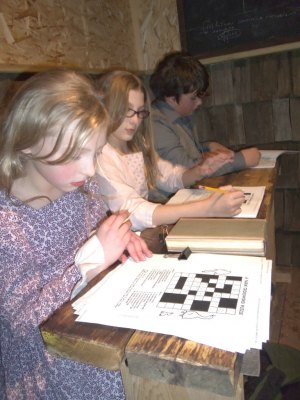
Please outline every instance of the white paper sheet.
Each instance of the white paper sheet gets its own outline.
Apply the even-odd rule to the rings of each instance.
[[[298,151],[290,150],[260,150],[261,156],[261,158],[258,165],[251,168],[274,168],[276,164],[276,161],[279,156],[284,153],[298,153]]]
[[[229,351],[244,353],[247,349],[254,348],[260,349],[263,342],[268,341],[270,300],[271,270],[271,262],[262,257],[253,257],[201,254],[192,254],[188,260],[179,260],[172,258],[166,258],[162,255],[156,255],[144,262],[136,263],[130,260],[110,273],[98,284],[73,304],[74,311],[78,316],[77,321],[130,328],[173,335]]]
[[[265,190],[265,186],[246,187],[234,186],[237,189],[242,190],[245,194],[246,199],[241,208],[242,210],[240,214],[234,217],[237,218],[256,218],[262,201],[264,196]],[[178,204],[195,201],[203,200],[211,196],[213,192],[203,189],[179,189],[176,193],[168,202],[168,204]]]

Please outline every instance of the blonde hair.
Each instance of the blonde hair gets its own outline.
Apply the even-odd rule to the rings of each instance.
[[[64,163],[76,156],[87,140],[98,131],[99,127],[107,127],[109,118],[93,82],[90,78],[78,72],[70,70],[54,70],[39,73],[26,80],[25,82],[13,97],[3,120],[2,131],[0,137],[0,188],[5,188],[9,194],[14,180],[22,176],[24,163],[28,157],[50,164],[59,164]],[[52,134],[57,134],[56,142],[51,152],[44,157],[37,157],[25,154],[24,151]],[[46,158],[53,156],[57,150],[70,124],[75,122],[74,128],[69,147],[63,155],[50,163]]]
[[[146,109],[150,111],[150,101],[145,86],[140,78],[128,71],[115,70],[106,73],[100,77],[97,83],[100,92],[103,96],[103,100],[111,118],[108,130],[108,134],[114,132],[122,123],[128,110],[129,92],[132,90],[140,90],[144,95]],[[159,173],[157,166],[157,154],[154,148],[152,131],[151,118],[149,117],[142,121],[132,140],[128,142],[128,148],[134,152],[141,151],[144,157],[144,171],[147,184],[149,189],[153,189],[156,185],[157,177]]]

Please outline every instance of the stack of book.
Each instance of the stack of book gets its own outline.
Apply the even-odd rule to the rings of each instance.
[[[242,212],[235,218],[181,218],[170,231],[166,238],[167,249],[172,252],[178,252],[188,247],[195,252],[202,252],[245,255],[264,256],[266,244],[266,220],[256,219],[257,214],[264,196],[265,187],[238,187],[245,192],[246,199],[242,207]],[[168,204],[188,203],[204,199],[211,195],[211,190],[187,189],[180,189],[170,200]]]
[[[188,247],[195,252],[205,252],[213,253],[264,256],[266,248],[266,221],[253,219],[236,219],[232,220],[219,218],[213,219],[203,219],[181,218],[171,230],[166,238],[167,249],[172,252],[179,252]]]

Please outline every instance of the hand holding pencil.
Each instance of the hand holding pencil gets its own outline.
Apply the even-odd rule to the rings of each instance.
[[[222,188],[218,188],[212,187],[201,185],[197,185],[196,187],[197,189],[208,190],[206,191],[221,193],[225,194],[229,191]]]
[[[212,196],[210,196],[211,203],[211,207],[210,211],[217,217],[232,216],[232,217],[238,215],[241,211],[241,207],[245,200],[245,195],[240,189],[236,189],[230,185],[221,187],[215,188],[204,186],[202,188],[212,192]],[[202,186],[197,186],[200,188]]]
[[[236,189],[231,185],[230,185],[219,187],[218,188],[201,185],[197,185],[196,188],[206,190],[212,192],[222,193],[224,194],[235,191],[239,191],[243,193],[240,189]]]

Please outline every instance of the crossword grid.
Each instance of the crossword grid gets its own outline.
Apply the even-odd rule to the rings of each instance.
[[[229,314],[235,314],[241,286],[242,278],[238,276],[218,275],[214,275],[199,273],[175,273],[165,292],[158,303],[158,307],[170,310],[197,311],[201,312]]]
[[[245,197],[244,204],[249,204],[250,202],[253,197],[253,193],[250,193],[244,192]]]

